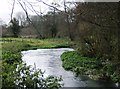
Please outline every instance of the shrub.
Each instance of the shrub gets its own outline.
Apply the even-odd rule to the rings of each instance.
[[[40,69],[36,69],[35,67],[33,68],[29,66],[25,66],[27,65],[25,63],[19,64],[16,64],[16,63],[12,65],[11,66],[6,63],[5,63],[2,65],[6,67],[3,67],[3,71],[5,70],[5,72],[3,72],[3,85],[2,83],[4,89],[5,88],[13,88],[17,87],[17,89],[24,89],[22,88],[30,89],[34,89],[38,88],[45,89],[50,89],[57,88],[55,89],[62,87],[62,84],[61,86],[60,81],[62,81],[62,79],[57,77],[50,76],[46,78],[45,79],[44,74]],[[17,65],[17,66],[16,70],[14,67]],[[12,71],[9,71],[10,70]]]

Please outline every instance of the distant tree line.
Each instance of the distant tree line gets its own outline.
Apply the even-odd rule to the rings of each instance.
[[[83,56],[92,57],[97,57],[99,61],[100,60],[105,62],[105,63],[109,62],[110,66],[108,69],[107,63],[105,66],[107,66],[105,70],[105,75],[110,76],[114,73],[115,73],[118,78],[118,75],[116,74],[120,74],[120,60],[118,56],[119,54],[119,47],[118,43],[119,37],[118,39],[119,26],[120,20],[118,19],[119,15],[119,3],[115,2],[109,3],[111,2],[94,2],[92,3],[86,2],[82,3],[74,3],[75,5],[73,8],[67,9],[66,5],[64,5],[64,11],[58,11],[55,7],[56,11],[50,11],[46,14],[38,15],[31,16],[29,17],[31,21],[29,23],[25,20],[23,21],[28,23],[25,25],[22,24],[22,28],[30,27],[31,26],[35,27],[34,31],[36,31],[36,34],[38,38],[56,38],[54,37],[63,38],[68,38],[73,41],[74,39],[80,45],[77,47],[79,51]],[[13,23],[13,25],[11,29],[13,29],[12,32],[16,38],[17,36],[18,38],[20,32],[18,24],[14,18]],[[113,71],[112,73],[108,70],[110,69]],[[109,74],[106,73],[110,72]],[[14,23],[15,21],[15,25]],[[16,32],[17,30],[17,34]]]
[[[82,50],[82,53],[86,56],[94,57],[96,56],[102,58],[100,57],[105,57],[106,59],[115,58],[117,59],[117,55],[118,39],[118,28],[119,30],[118,22],[119,24],[118,13],[119,12],[118,5],[120,5],[116,2],[112,3],[105,2],[101,3],[94,2],[94,3],[83,2],[85,3],[76,3],[75,7],[67,10],[65,6],[65,11],[58,11],[53,10],[48,12],[47,14],[35,15],[29,17],[31,21],[32,22],[28,22],[24,15],[20,14],[10,22],[14,25],[11,26],[11,32],[12,32],[14,37],[18,37],[21,30],[24,28],[33,26],[36,29],[30,28],[31,32],[26,30],[29,34],[30,36],[34,31],[37,36],[37,38],[52,38],[59,37],[57,38],[62,38],[66,37],[71,39],[69,40],[78,40],[81,46],[80,50]]]

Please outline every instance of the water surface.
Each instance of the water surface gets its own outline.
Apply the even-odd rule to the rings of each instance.
[[[56,49],[40,49],[34,50],[22,51],[23,57],[22,55],[22,60],[28,64],[26,65],[30,65],[34,66],[35,64],[36,68],[42,69],[40,70],[45,71],[45,76],[53,75],[56,76],[62,76],[63,81],[64,85],[64,87],[102,87],[105,86],[103,87],[113,86],[109,83],[102,82],[100,81],[96,81],[90,80],[90,79],[85,77],[85,76],[78,77],[77,78],[73,72],[64,70],[64,68],[62,66],[62,62],[60,58],[60,55],[64,52],[69,51],[73,51],[73,49],[69,48],[60,48]]]

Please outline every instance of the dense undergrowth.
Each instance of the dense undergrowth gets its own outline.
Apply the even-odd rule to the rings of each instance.
[[[57,77],[50,76],[46,78],[44,78],[44,73],[40,72],[42,71],[34,68],[29,67],[31,66],[26,66],[26,64],[22,62],[21,57],[21,51],[30,49],[45,48],[52,48],[65,47],[69,47],[69,42],[65,40],[59,39],[47,39],[43,40],[35,39],[30,39],[24,38],[26,39],[20,38],[3,38],[1,43],[2,45],[2,87],[3,89],[8,88],[17,88],[21,89],[25,87],[27,88],[34,89],[38,87],[44,89],[50,89],[62,87],[62,84],[61,86],[60,81],[62,81],[62,79]]]
[[[120,81],[120,76],[119,71],[114,71],[116,70],[112,63],[113,62],[97,59],[99,58],[93,58],[85,57],[79,54],[80,53],[76,51],[72,51],[70,52],[66,52],[61,55],[61,58],[63,62],[63,66],[66,70],[70,70],[74,72],[78,75],[87,75],[92,79],[99,80],[112,81],[116,83],[119,83]]]

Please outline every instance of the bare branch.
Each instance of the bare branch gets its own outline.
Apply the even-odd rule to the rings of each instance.
[[[11,15],[11,20],[12,22],[13,12],[14,12],[15,0],[13,2]]]
[[[31,23],[38,33],[41,38],[42,36],[39,31],[38,31],[36,27],[33,23],[29,17],[27,10],[19,0],[17,0],[18,2],[21,6],[25,13],[26,13],[27,19],[29,22],[30,23]],[[25,6],[27,5],[25,4],[27,3],[23,2]]]
[[[40,16],[38,12],[36,11],[31,3],[26,0],[29,5],[30,5],[32,9],[35,13],[36,14],[39,16]],[[28,8],[31,10],[29,7]]]
[[[41,2],[46,5],[55,9],[58,11],[63,12],[63,11],[59,9],[54,6],[48,4],[41,0],[37,0],[35,1]]]

